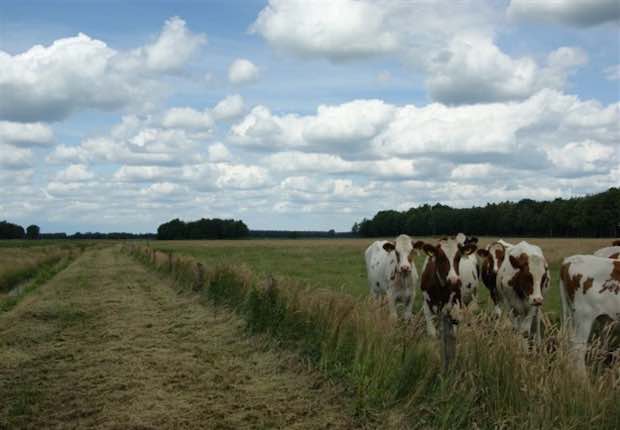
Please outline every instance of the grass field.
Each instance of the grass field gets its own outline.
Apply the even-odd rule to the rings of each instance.
[[[421,315],[408,325],[391,322],[383,309],[368,301],[363,252],[371,240],[277,240],[158,242],[117,245],[111,241],[87,248],[63,271],[49,275],[0,316],[0,428],[360,428],[420,429],[573,428],[620,429],[620,369],[594,366],[590,385],[576,375],[563,333],[552,327],[545,340],[553,339],[553,348],[525,349],[510,327],[483,313],[472,317],[459,328],[456,358],[447,374],[442,371],[438,342],[426,336]],[[558,311],[557,270],[563,256],[590,252],[611,243],[606,239],[562,240],[531,239],[542,247],[552,267],[554,282],[546,304],[547,312]],[[0,246],[0,255],[18,256],[33,262],[60,247]],[[265,274],[273,274],[278,279],[273,287],[265,287]],[[21,261],[15,257],[2,267],[5,272]],[[62,242],[71,249],[74,242]],[[207,267],[202,273],[198,261]]]
[[[63,272],[28,296],[10,312],[0,314],[0,429],[76,428],[161,429],[195,428],[232,429],[246,428],[345,429],[358,428],[352,402],[342,386],[332,382],[293,353],[273,349],[259,338],[248,336],[241,319],[232,312],[210,306],[195,295],[181,294],[172,287],[170,281],[148,270],[115,247],[88,249]]]
[[[201,261],[209,267],[220,264],[242,264],[259,274],[271,274],[288,279],[302,282],[312,287],[329,288],[359,297],[367,295],[368,291],[363,254],[366,248],[374,239],[338,239],[336,240],[250,240],[228,241],[164,241],[150,242],[155,248],[193,257]],[[556,239],[528,238],[524,240],[541,247],[550,265],[552,286],[545,299],[544,310],[555,320],[561,311],[558,286],[559,280],[559,267],[564,257],[577,254],[590,254],[596,250],[611,244],[612,239]],[[483,306],[489,302],[489,295],[482,284],[479,288],[480,302]],[[496,239],[481,237],[479,243],[481,247]],[[416,264],[419,274],[424,257],[417,257]],[[523,238],[503,238],[515,244]],[[421,305],[421,294],[417,294],[416,301]],[[431,243],[434,238],[420,238]]]

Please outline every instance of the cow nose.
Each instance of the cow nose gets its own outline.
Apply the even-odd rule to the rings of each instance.
[[[536,297],[532,298],[532,305],[537,306],[541,306],[543,303],[543,298],[541,297]]]
[[[412,269],[408,266],[401,266],[401,272],[405,273],[409,273],[411,270]]]

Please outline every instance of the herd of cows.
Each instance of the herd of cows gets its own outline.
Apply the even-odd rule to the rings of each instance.
[[[488,289],[498,316],[505,312],[509,317],[516,331],[530,338],[533,321],[544,302],[544,296],[550,287],[549,268],[541,248],[525,241],[514,244],[499,239],[483,249],[477,247],[478,239],[460,233],[454,238],[444,238],[433,244],[412,240],[408,235],[400,235],[393,241],[375,241],[364,251],[371,296],[380,299],[386,298],[392,318],[398,318],[397,303],[404,305],[403,319],[410,320],[418,284],[423,296],[423,310],[429,336],[437,336],[438,316],[444,311],[456,325],[461,318],[462,310],[477,307],[476,291],[480,279]],[[584,372],[587,343],[593,323],[598,317],[605,315],[615,321],[620,321],[620,240],[615,240],[611,246],[598,250],[592,255],[575,255],[563,259],[560,272],[560,293],[562,301],[563,319],[569,334],[571,350],[580,369]],[[413,259],[415,253],[427,254],[420,277],[417,272]]]

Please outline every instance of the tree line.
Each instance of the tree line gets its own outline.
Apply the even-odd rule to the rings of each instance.
[[[0,239],[39,239],[40,233],[40,228],[36,225],[30,225],[25,230],[22,226],[12,223],[6,221],[0,221]]]
[[[484,207],[454,208],[439,203],[432,206],[427,204],[404,211],[386,210],[378,212],[372,219],[365,219],[352,225],[352,233],[364,237],[393,236],[403,233],[416,236],[453,235],[459,232],[484,236],[525,236],[548,237],[620,237],[620,188],[611,188],[607,191],[592,195],[567,199],[558,198],[552,201],[535,201],[527,198],[516,202],[488,203]]]
[[[240,220],[213,218],[215,219],[207,219],[203,218],[196,221],[185,222],[177,218],[160,225],[157,230],[157,239],[162,240],[204,239],[235,239],[249,236],[249,230],[245,223]]]
[[[138,233],[140,234],[121,232],[102,233],[96,232],[88,232],[84,233],[78,232],[69,235],[63,232],[59,233],[41,233],[39,225],[29,225],[25,230],[22,226],[6,221],[0,221],[0,239],[26,239],[30,240],[45,239],[51,239],[55,240],[62,239],[109,239],[113,240],[124,239],[155,239],[156,235],[152,233]]]

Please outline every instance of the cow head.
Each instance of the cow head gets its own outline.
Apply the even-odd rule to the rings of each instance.
[[[423,251],[432,259],[429,264],[428,268],[434,272],[430,275],[435,277],[441,289],[440,295],[445,296],[437,301],[447,304],[452,308],[454,304],[458,308],[461,303],[461,283],[459,271],[459,264],[460,260],[463,255],[469,255],[476,250],[476,246],[472,244],[466,245],[461,244],[455,239],[441,239],[437,245],[423,244]],[[455,308],[455,312],[459,311]],[[436,300],[432,297],[431,300]]]
[[[405,275],[411,273],[413,268],[415,268],[413,261],[413,251],[422,247],[423,242],[413,242],[409,236],[405,235],[399,235],[396,240],[387,242],[383,245],[383,249],[388,253],[395,252],[396,258],[396,271],[401,274]]]
[[[477,245],[478,241],[478,238],[474,236],[467,236],[463,233],[458,233],[455,238],[457,242],[461,245]]]
[[[495,242],[487,246],[487,249],[477,249],[476,254],[483,282],[493,295],[493,291],[496,289],[496,280],[499,269],[505,257],[505,248],[500,242]]]
[[[510,264],[515,271],[513,276],[509,283],[519,298],[526,301],[531,305],[540,307],[543,303],[543,294],[550,282],[548,267],[545,259],[537,255],[530,255],[523,253],[517,256],[513,255],[509,255],[509,260]]]

